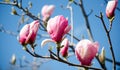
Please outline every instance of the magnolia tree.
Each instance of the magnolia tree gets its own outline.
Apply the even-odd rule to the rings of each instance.
[[[11,14],[20,17],[20,20],[18,24],[18,28],[21,26],[20,30],[19,28],[18,30],[18,34],[17,35],[13,32],[8,31],[3,28],[3,26],[2,25],[0,31],[3,32],[7,33],[11,35],[17,36],[17,40],[15,41],[18,41],[23,49],[23,51],[25,51],[34,57],[44,59],[50,59],[46,62],[49,62],[49,60],[54,60],[73,67],[76,67],[81,70],[81,69],[86,70],[90,69],[103,70],[107,70],[108,67],[109,69],[109,65],[106,64],[106,62],[111,62],[109,63],[113,65],[110,67],[112,70],[116,70],[117,68],[115,67],[120,66],[120,62],[116,60],[115,50],[112,48],[114,48],[111,37],[112,24],[115,22],[116,16],[115,12],[116,10],[120,11],[118,4],[118,0],[114,0],[106,1],[108,0],[103,0],[103,5],[104,3],[106,7],[104,10],[106,14],[107,15],[103,15],[103,12],[99,11],[100,12],[96,14],[92,13],[96,10],[91,10],[91,12],[90,13],[85,10],[86,6],[86,5],[83,0],[75,1],[77,0],[69,0],[64,2],[67,2],[66,5],[60,5],[59,7],[54,4],[45,4],[41,9],[41,13],[38,14],[38,16],[33,15],[33,14],[30,10],[32,7],[32,2],[29,2],[29,4],[25,9],[23,4],[27,4],[23,2],[25,1],[19,0],[4,0],[6,1],[1,1],[0,4],[5,5],[11,7],[12,5],[12,10]],[[94,15],[95,18],[97,18],[99,22],[103,27],[103,29],[105,32],[106,37],[107,41],[104,41],[109,45],[105,46],[107,48],[102,47],[98,40],[93,36],[94,32],[92,32],[91,25],[92,25],[89,20],[89,16],[92,16],[90,15]],[[74,26],[76,23],[73,22],[76,21],[74,14],[80,14],[78,13],[82,14],[83,19],[86,27],[85,26],[87,33],[87,37],[83,35],[83,36],[78,34],[78,36],[82,36],[82,38],[75,36],[74,32],[76,29],[76,27],[78,31],[81,26]],[[62,13],[57,15],[52,16],[56,11],[55,10],[56,8],[60,8],[60,9],[68,11],[69,9],[69,13],[68,17],[65,17]],[[43,55],[43,53],[38,53],[40,52],[35,50],[40,49],[41,52],[42,50],[43,52],[43,48],[48,47],[50,48],[47,48],[47,55]],[[81,12],[77,13],[74,13],[73,9],[76,10],[73,6],[80,8]],[[24,24],[30,20],[25,20],[25,16],[29,16],[28,17],[33,20],[30,23]],[[16,60],[15,55],[13,55],[11,62],[13,64],[15,64]],[[39,43],[36,41],[38,41],[37,37],[43,37],[44,39],[40,42]],[[72,60],[69,60],[72,58],[72,56],[74,61],[78,61],[79,63],[72,62]],[[106,19],[110,21],[106,23],[106,20],[103,18],[106,17],[108,18]],[[106,52],[106,48],[107,49],[111,50],[109,52],[105,53]],[[17,11],[20,10],[23,12],[21,14]],[[110,53],[109,57],[105,56]],[[95,23],[99,23],[98,22],[95,21]],[[99,30],[99,27],[96,27],[96,29],[98,28]],[[100,66],[95,66],[97,64]],[[101,35],[97,36],[100,37],[100,36]],[[61,66],[58,67],[61,68]],[[92,0],[91,3],[92,5]],[[57,12],[61,12],[59,11],[58,11]],[[41,45],[38,44],[40,44],[41,42]]]

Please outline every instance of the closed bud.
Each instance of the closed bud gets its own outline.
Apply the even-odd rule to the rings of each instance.
[[[11,14],[14,15],[18,15],[17,12],[14,7],[12,7],[12,11]]]
[[[62,40],[64,35],[68,33],[70,31],[71,27],[72,26],[68,25],[68,20],[65,18],[63,17],[65,16],[59,15],[57,16],[56,16],[53,18],[52,18],[48,21],[47,30],[48,33],[52,39],[53,40],[58,43],[62,41],[60,40]]]
[[[23,7],[22,6],[21,3],[18,3],[19,8]]]
[[[118,3],[118,0],[112,0],[108,1],[106,8],[106,16],[110,19],[112,19],[114,17],[114,13]]]
[[[106,63],[105,62],[105,51],[104,47],[103,47],[99,56],[99,59],[102,64]]]
[[[69,43],[68,39],[64,39],[61,44],[63,46],[60,50],[60,52],[63,57],[67,57],[68,55],[68,51]]]
[[[44,5],[41,11],[41,13],[43,17],[43,21],[46,21],[52,14],[54,10],[55,6],[53,5]]]
[[[36,37],[39,27],[39,20],[36,20],[34,21],[29,24],[27,24],[24,26],[23,27],[20,31],[18,41],[19,39],[20,44],[24,46],[28,44],[34,44]]]
[[[94,58],[98,52],[99,44],[98,42],[93,42],[89,40],[85,39],[81,40],[76,46],[75,50],[75,54],[77,58],[81,63],[81,65],[89,65],[87,66],[91,65],[91,63]]]
[[[24,21],[24,15],[22,15],[21,18],[21,23],[24,23],[25,19]]]
[[[15,65],[16,61],[16,57],[15,54],[13,54],[11,60],[11,64],[14,65]]]

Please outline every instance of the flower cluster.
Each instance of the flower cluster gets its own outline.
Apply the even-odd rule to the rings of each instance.
[[[55,42],[55,44],[61,44],[59,48],[60,49],[60,53],[63,57],[67,57],[69,53],[68,51],[69,47],[69,41],[65,36],[71,29],[71,27],[68,22],[68,18],[67,20],[63,15],[58,15],[52,18],[50,18],[50,17],[52,14],[54,10],[55,6],[53,5],[45,5],[42,9],[41,13],[43,17],[43,21],[47,21],[47,26],[45,27],[47,31],[47,32],[50,36],[51,39],[47,39],[42,42],[42,46],[43,45],[47,42]],[[90,66],[92,63],[92,61],[98,52],[99,44],[98,42],[93,42],[87,39],[82,39],[84,40],[79,41],[75,48],[75,54],[78,60],[80,61],[81,65],[86,65]],[[19,40],[20,44],[24,45],[22,46],[29,44],[34,44],[38,30],[39,26],[40,25],[38,20],[36,20],[29,24],[26,24],[21,30],[19,36]],[[109,1],[106,8],[106,14],[108,18],[112,18],[114,16],[114,12],[118,2],[117,0],[111,0],[113,1]],[[48,21],[47,19],[49,18],[49,19]]]

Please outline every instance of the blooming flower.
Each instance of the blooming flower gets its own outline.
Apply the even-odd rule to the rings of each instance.
[[[19,36],[19,40],[20,44],[25,45],[29,43],[29,44],[33,44],[36,38],[37,33],[39,26],[39,21],[38,20],[34,21],[32,23],[28,24],[26,24],[21,30]]]
[[[96,55],[97,51],[98,52],[99,45],[96,41],[95,43],[90,41],[86,39],[84,39],[80,41],[77,45],[75,49],[75,53],[77,58],[81,63],[83,65],[91,65],[91,62]]]
[[[118,0],[111,0],[110,2],[109,0],[106,8],[106,15],[109,19],[110,18],[114,17],[114,13],[117,5],[118,4]]]
[[[43,19],[44,21],[52,15],[50,14],[52,14],[55,7],[54,5],[46,5],[44,6],[43,7],[41,13],[43,17]]]
[[[63,17],[65,16],[59,15],[57,17],[56,15],[53,19],[52,17],[48,22],[47,29],[47,31],[52,39],[53,40],[56,42],[61,42],[62,39],[64,35],[70,31],[71,27],[71,26],[68,25],[68,20],[65,18]]]
[[[64,39],[61,44],[63,46],[60,50],[61,55],[64,57],[66,57],[68,54],[68,50],[69,44],[68,39]]]

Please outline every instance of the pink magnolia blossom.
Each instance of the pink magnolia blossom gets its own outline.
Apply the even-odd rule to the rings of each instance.
[[[34,21],[32,23],[28,24],[26,24],[21,30],[19,36],[19,40],[20,44],[25,45],[29,43],[29,44],[33,44],[36,38],[37,33],[39,26],[39,21],[38,20]]]
[[[61,42],[62,39],[64,35],[70,31],[71,27],[71,26],[68,25],[68,21],[65,17],[64,19],[64,16],[60,15],[58,16],[54,16],[56,17],[52,18],[48,21],[47,30],[47,31],[52,39],[53,40],[56,42]]]
[[[92,42],[86,39],[82,40],[77,44],[77,45],[75,49],[75,53],[77,58],[81,63],[83,65],[91,65],[91,62],[96,55],[97,51],[98,53],[99,44],[96,42]]]
[[[61,55],[64,57],[66,57],[68,54],[68,50],[69,44],[68,39],[64,39],[61,44],[63,46],[60,51]]]
[[[106,15],[108,18],[112,18],[114,15],[115,10],[118,3],[118,0],[111,0],[110,2],[109,0],[106,8]]]
[[[41,13],[43,17],[43,19],[44,21],[52,15],[50,14],[52,14],[55,7],[54,5],[46,5],[44,6],[43,7]]]

